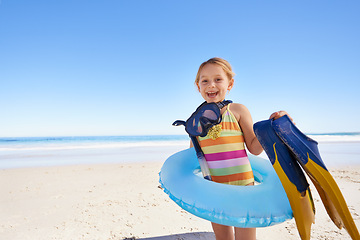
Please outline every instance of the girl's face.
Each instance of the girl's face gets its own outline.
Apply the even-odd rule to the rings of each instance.
[[[219,102],[224,100],[227,92],[229,90],[233,87],[234,81],[233,79],[229,79],[224,71],[220,65],[208,63],[201,69],[199,81],[197,84],[198,89],[205,101],[209,103],[212,102]]]

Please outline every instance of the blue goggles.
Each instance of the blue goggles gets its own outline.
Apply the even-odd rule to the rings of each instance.
[[[233,101],[227,100],[217,103],[209,103],[205,102],[200,105],[196,110],[186,121],[178,120],[173,123],[174,126],[184,125],[187,133],[191,136],[196,136],[205,137],[207,134],[210,128],[220,123],[222,119],[220,111],[223,107],[232,102]]]

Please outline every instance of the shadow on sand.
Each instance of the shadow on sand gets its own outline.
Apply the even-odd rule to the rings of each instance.
[[[196,232],[192,233],[176,234],[163,236],[144,238],[139,238],[139,240],[215,240],[215,236],[213,232]]]

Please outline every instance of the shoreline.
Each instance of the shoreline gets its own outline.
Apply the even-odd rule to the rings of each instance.
[[[214,239],[210,223],[186,212],[179,207],[159,188],[158,177],[162,162],[137,163],[77,165],[6,169],[0,170],[0,212],[0,235],[2,239],[124,239],[129,238],[158,240],[187,239]],[[338,168],[329,168],[345,198],[357,226],[360,227],[360,166],[350,166]],[[315,188],[310,184],[317,210],[315,223],[312,227],[312,239],[351,239],[344,229],[338,230],[328,217]],[[300,239],[293,219],[284,223],[270,227],[257,229],[258,240],[277,239]]]
[[[171,155],[189,147],[189,141],[181,141],[179,142],[173,142],[165,144],[158,144],[137,145],[133,143],[130,145],[125,145],[121,147],[98,147],[92,148],[88,146],[84,146],[74,149],[67,145],[68,149],[41,148],[39,151],[37,148],[29,150],[25,149],[8,150],[0,149],[0,169],[28,167],[57,166],[84,164],[103,164],[112,163],[117,164],[137,162],[149,162],[156,161],[163,162]],[[319,142],[319,150],[322,158],[326,166],[331,167],[335,166],[360,165],[360,142],[337,142],[329,141],[329,142]],[[259,156],[268,159],[264,152]]]

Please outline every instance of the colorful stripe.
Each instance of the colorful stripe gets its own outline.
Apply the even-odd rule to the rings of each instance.
[[[242,132],[238,133],[240,132],[237,130],[231,130],[227,129],[229,130],[222,130],[221,133],[221,137],[233,136],[236,135],[243,136]],[[204,136],[206,137],[201,137],[201,141],[207,140],[208,139],[214,141],[218,140],[217,139],[215,140],[212,139],[208,136]]]
[[[214,169],[210,169],[210,172],[211,176],[222,176],[235,174],[239,173],[250,172],[252,171],[251,166],[248,164],[244,165],[240,165],[231,167],[219,168]]]
[[[220,137],[214,140],[210,138],[211,139],[206,139],[202,140],[201,145],[203,147],[205,147],[215,145],[226,144],[230,142],[239,143],[240,143],[244,142],[244,138],[242,135],[232,136],[228,136],[224,137],[222,134],[222,137]]]
[[[253,178],[253,172],[251,171],[247,172],[246,172],[234,174],[221,176],[211,176],[213,181],[220,183],[225,183],[233,181],[242,180],[246,180],[252,178]]]
[[[207,161],[214,161],[225,160],[230,159],[247,157],[246,151],[244,149],[242,150],[235,151],[221,152],[217,153],[205,154],[205,157]]]
[[[207,161],[208,166],[210,169],[227,168],[233,167],[236,166],[248,164],[248,162],[249,162],[247,157],[242,157],[244,158],[238,158],[225,160],[215,161]]]
[[[238,128],[238,123],[236,122],[222,122],[221,125],[222,125],[222,129],[225,130],[229,130]]]
[[[244,180],[240,180],[228,182],[225,184],[233,185],[244,186],[249,185],[253,185],[254,181],[254,179],[252,178]]]
[[[246,147],[242,144],[236,143],[227,143],[229,144],[216,145],[212,146],[202,147],[202,149],[205,154],[209,154],[222,152],[235,151],[244,150],[245,148]]]

